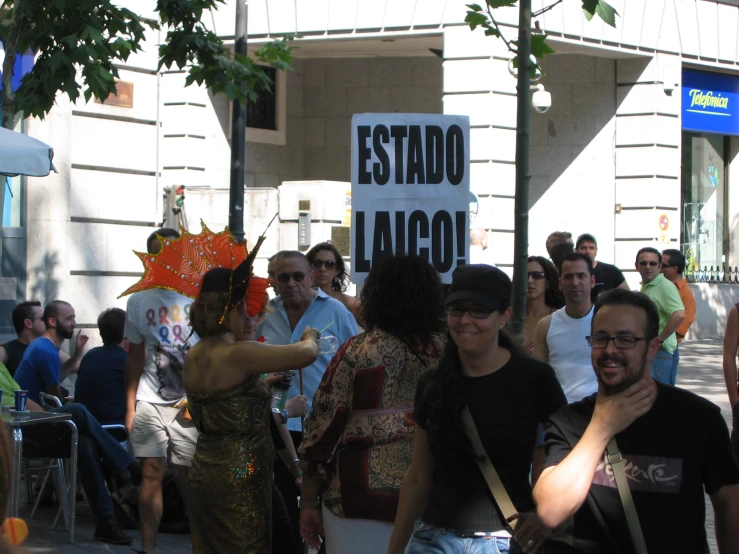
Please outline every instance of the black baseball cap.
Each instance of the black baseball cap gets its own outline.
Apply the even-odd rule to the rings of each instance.
[[[592,234],[586,233],[580,235],[577,239],[576,244],[576,248],[579,248],[580,244],[584,241],[593,242],[597,249],[597,242],[595,238]]]
[[[511,281],[507,274],[496,267],[484,264],[471,264],[456,267],[452,275],[452,281],[445,301],[447,305],[454,302],[465,301],[475,302],[490,310],[501,310],[510,306],[512,287]]]

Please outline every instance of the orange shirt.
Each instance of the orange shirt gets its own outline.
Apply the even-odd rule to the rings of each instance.
[[[675,284],[678,289],[680,296],[685,308],[685,318],[679,327],[676,332],[678,342],[681,342],[687,333],[695,318],[696,314],[696,303],[694,295],[687,282],[684,278],[680,278]]]

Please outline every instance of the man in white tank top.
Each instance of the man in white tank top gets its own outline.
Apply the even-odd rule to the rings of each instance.
[[[561,262],[560,271],[560,286],[566,301],[565,307],[542,319],[537,325],[534,341],[534,356],[550,364],[553,368],[569,403],[581,400],[598,391],[598,382],[591,363],[591,350],[585,338],[591,334],[593,306],[591,299],[591,292],[595,284],[591,258],[582,254],[573,252],[566,255]]]

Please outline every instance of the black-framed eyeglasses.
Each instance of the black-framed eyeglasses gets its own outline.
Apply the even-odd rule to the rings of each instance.
[[[336,266],[336,262],[332,260],[326,260],[314,259],[312,263],[312,265],[315,269],[319,269],[323,267],[325,265],[326,269],[331,269],[335,267]]]
[[[655,261],[647,261],[641,260],[643,261],[639,261],[639,265],[643,267],[648,266],[654,267],[660,265],[660,263]]]
[[[306,278],[306,274],[302,272],[296,272],[292,273],[282,273],[276,276],[277,281],[282,284],[287,284],[291,279],[296,282],[301,282]]]
[[[546,276],[545,272],[539,271],[529,271],[528,274],[528,278],[531,278],[535,280],[540,280],[544,279]]]
[[[645,337],[635,337],[626,335],[618,336],[595,335],[586,337],[589,346],[593,348],[606,348],[609,342],[613,341],[615,347],[620,350],[631,349],[635,348],[638,342],[646,340],[648,339]]]
[[[445,306],[445,313],[450,316],[458,317],[462,317],[466,311],[470,316],[475,319],[487,319],[492,312],[480,305],[475,305],[467,307],[460,304],[452,304]]]

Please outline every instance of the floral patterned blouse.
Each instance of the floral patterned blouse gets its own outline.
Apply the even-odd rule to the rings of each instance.
[[[415,423],[413,414],[416,385],[421,374],[436,367],[443,351],[445,339],[440,333],[434,336],[433,343],[426,352],[420,352],[418,347],[411,348],[399,338],[381,329],[360,334],[347,341],[333,358],[314,396],[312,410],[307,418],[304,439],[300,448],[302,469],[308,474],[319,474],[323,480],[323,502],[332,513],[341,517],[394,521],[402,479],[411,461]]]

